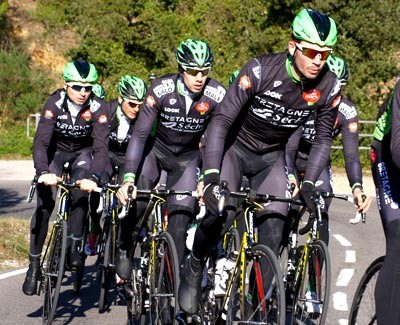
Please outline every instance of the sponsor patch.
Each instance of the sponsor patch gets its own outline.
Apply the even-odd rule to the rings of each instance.
[[[251,89],[251,83],[250,79],[248,75],[244,75],[240,77],[239,84],[240,89],[245,90],[249,89],[250,87]]]
[[[44,118],[48,119],[52,119],[54,116],[51,110],[45,110],[44,115],[43,114]]]
[[[148,106],[153,107],[155,106],[156,102],[153,96],[149,95],[148,95],[146,99],[146,103]]]
[[[356,133],[358,129],[358,124],[357,122],[353,122],[349,124],[348,127],[349,131],[353,133]]]
[[[84,120],[89,121],[91,120],[92,114],[90,110],[85,110],[87,111],[84,111],[81,115]]]
[[[210,108],[210,105],[209,104],[205,102],[200,102],[202,103],[197,104],[195,107],[196,110],[202,115],[207,112]]]
[[[167,80],[162,80],[162,83],[159,85],[154,87],[153,90],[154,94],[159,98],[164,95],[171,93],[174,91],[175,87],[174,83],[172,79],[165,79]]]
[[[355,107],[354,106],[350,106],[343,102],[341,102],[338,109],[340,113],[344,115],[346,119],[350,119],[356,117],[357,115],[357,111]]]
[[[320,91],[316,90],[317,89],[312,89],[312,90],[305,92],[303,92],[303,99],[310,105],[312,105],[318,101],[320,97],[321,96]]]
[[[105,114],[103,114],[99,117],[98,122],[102,124],[104,123],[107,123],[108,121],[107,115]]]

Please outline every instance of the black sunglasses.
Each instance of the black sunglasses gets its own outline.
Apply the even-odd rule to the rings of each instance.
[[[74,84],[67,84],[69,87],[78,92],[81,92],[83,88],[85,92],[91,92],[93,87],[92,85],[82,86],[84,85]]]

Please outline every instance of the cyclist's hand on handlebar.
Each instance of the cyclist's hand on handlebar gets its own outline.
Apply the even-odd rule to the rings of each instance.
[[[80,179],[82,180],[77,180],[76,183],[78,185],[80,185],[80,190],[89,192],[89,193],[96,189],[97,188],[97,184],[95,181],[88,179]]]
[[[354,189],[353,194],[354,201],[356,205],[356,207],[358,211],[363,213],[367,213],[372,203],[372,198],[366,195],[361,188],[358,187]]]
[[[303,181],[300,191],[301,196],[301,200],[303,201],[305,205],[310,211],[311,212],[315,212],[315,207],[313,198],[315,193],[314,194],[315,187],[313,183],[309,181]]]
[[[219,202],[221,198],[222,190],[220,184],[216,183],[208,183],[204,188],[203,197],[207,210],[213,215],[219,215],[221,211],[220,212],[219,206]],[[229,195],[229,191],[227,188],[225,189],[226,193],[225,196]]]
[[[40,175],[38,179],[38,183],[42,183],[45,185],[49,186],[53,186],[57,185],[58,182],[62,181],[62,178],[53,173],[46,173],[41,175]]]
[[[133,182],[124,182],[122,186],[119,189],[117,193],[117,196],[120,201],[122,205],[125,205],[128,199],[128,190],[130,186],[133,186],[132,199],[136,199],[136,194],[137,189]]]
[[[295,176],[293,175],[289,175],[289,182],[291,193],[291,197],[294,198],[298,195],[300,190],[298,184],[298,182]]]

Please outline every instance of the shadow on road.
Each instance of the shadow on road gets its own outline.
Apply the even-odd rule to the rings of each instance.
[[[0,214],[5,212],[2,209],[7,208],[14,207],[18,205],[22,202],[26,200],[26,196],[24,196],[12,189],[8,189],[0,188]]]

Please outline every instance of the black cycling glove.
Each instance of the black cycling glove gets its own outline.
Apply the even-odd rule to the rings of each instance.
[[[311,212],[315,212],[314,197],[314,191],[315,187],[313,183],[309,181],[304,181],[302,184],[300,192],[301,194],[301,199],[305,205],[310,211]]]
[[[230,191],[225,187],[221,187],[221,185],[217,183],[210,183],[205,186],[204,191],[203,197],[207,210],[213,215],[219,216],[223,214],[224,204]]]

